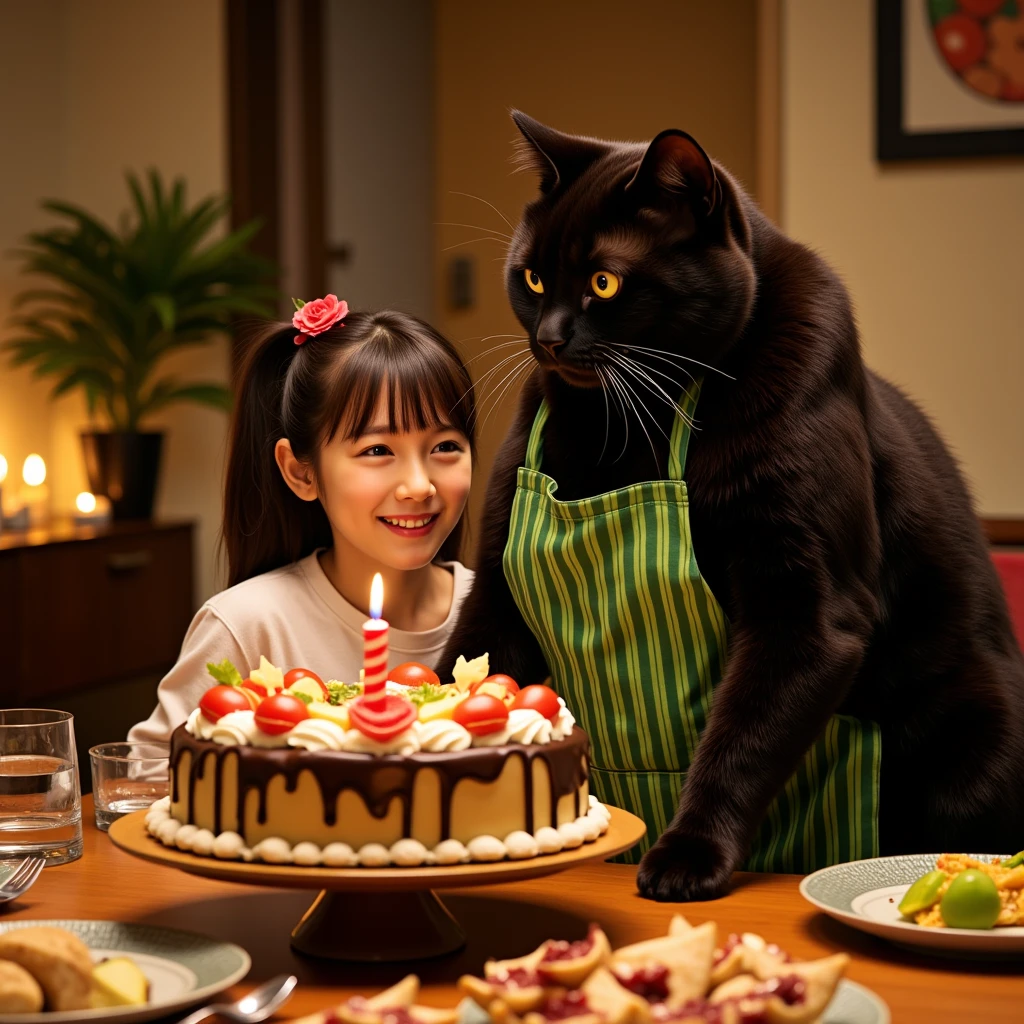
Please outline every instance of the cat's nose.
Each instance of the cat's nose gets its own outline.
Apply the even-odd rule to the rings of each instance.
[[[537,342],[552,358],[557,360],[559,352],[567,346],[572,335],[572,315],[564,311],[556,310],[544,314],[537,330]]]

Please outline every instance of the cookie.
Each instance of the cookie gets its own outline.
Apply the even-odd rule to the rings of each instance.
[[[21,966],[33,976],[45,994],[46,1008],[50,1010],[76,1010],[90,1008],[92,961],[88,948],[77,936],[60,928],[45,926],[36,926],[9,930],[0,936],[0,960],[11,961]]]
[[[42,1011],[44,1002],[43,991],[31,974],[18,964],[10,961],[0,960],[0,1014],[11,1013],[30,1013]]]

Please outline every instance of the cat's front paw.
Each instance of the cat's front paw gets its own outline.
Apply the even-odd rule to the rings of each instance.
[[[716,842],[705,838],[665,832],[643,857],[637,873],[637,884],[640,894],[646,898],[664,902],[685,902],[707,900],[722,896],[727,890],[731,875],[737,866],[739,858]]]

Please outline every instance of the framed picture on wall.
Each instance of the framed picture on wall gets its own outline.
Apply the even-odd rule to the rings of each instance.
[[[883,160],[1024,154],[1024,0],[876,0],[877,124],[877,158]]]

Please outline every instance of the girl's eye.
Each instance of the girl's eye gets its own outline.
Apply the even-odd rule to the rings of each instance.
[[[392,454],[391,450],[384,444],[379,444],[370,447],[360,453],[361,456],[380,457],[387,456]]]
[[[540,277],[537,273],[527,268],[524,272],[524,277],[528,288],[536,294],[544,294],[544,287]]]
[[[446,454],[451,453],[458,453],[463,451],[462,446],[457,442],[453,440],[449,440],[438,443],[433,450],[433,452]]]
[[[621,279],[618,275],[602,270],[593,274],[590,280],[590,287],[596,297],[605,300],[615,297],[621,288]]]

